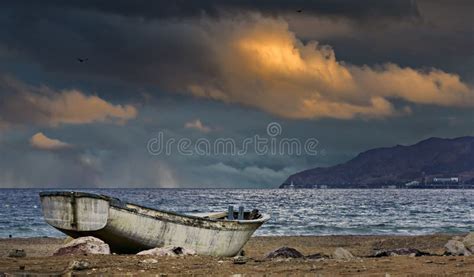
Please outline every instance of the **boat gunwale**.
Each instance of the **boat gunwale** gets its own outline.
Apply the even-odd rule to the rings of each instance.
[[[206,221],[214,223],[230,223],[247,224],[264,223],[270,219],[270,215],[262,213],[260,218],[249,220],[229,220],[215,219],[196,216],[158,209],[148,207],[124,201],[117,198],[101,194],[97,194],[93,193],[76,191],[45,191],[39,193],[40,197],[57,196],[63,196],[70,197],[73,195],[77,198],[93,198],[108,201],[110,206],[112,207],[121,209],[138,214],[141,216],[143,216],[155,218],[149,215],[137,212],[136,209],[128,207],[127,205],[135,206],[139,208],[149,210],[180,217],[189,218],[189,219]]]

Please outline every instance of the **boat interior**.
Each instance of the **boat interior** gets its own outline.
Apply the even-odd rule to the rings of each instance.
[[[204,218],[218,220],[253,220],[261,218],[262,216],[258,210],[256,209],[251,210],[253,211],[244,211],[243,208],[239,208],[239,211],[233,211],[233,208],[229,207],[229,210],[226,212],[221,212],[208,214],[201,216]]]

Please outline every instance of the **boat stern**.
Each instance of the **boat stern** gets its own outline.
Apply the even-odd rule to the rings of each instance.
[[[52,226],[62,231],[76,231],[80,232],[95,231],[99,230],[105,227],[107,223],[109,210],[109,200],[105,197],[98,195],[79,192],[58,191],[56,192],[44,192],[40,193],[41,205],[45,221]]]

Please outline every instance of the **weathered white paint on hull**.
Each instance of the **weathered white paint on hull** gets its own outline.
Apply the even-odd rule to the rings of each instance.
[[[42,207],[46,222],[67,234],[74,237],[89,235],[95,236],[107,242],[113,250],[120,252],[137,252],[141,250],[168,245],[174,245],[194,249],[198,254],[218,256],[234,256],[240,251],[256,229],[270,218],[266,214],[255,220],[229,220],[215,219],[186,215],[182,215],[170,212],[155,210],[122,202],[118,199],[87,193],[47,192],[41,194]]]

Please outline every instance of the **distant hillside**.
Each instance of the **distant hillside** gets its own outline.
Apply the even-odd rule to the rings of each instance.
[[[330,167],[309,169],[292,175],[279,187],[287,187],[292,183],[297,188],[312,187],[316,185],[326,185],[330,187],[367,187],[389,185],[398,185],[415,180],[420,182],[435,177],[444,177],[459,176],[463,182],[474,182],[474,137],[461,137],[453,139],[431,138],[409,146],[398,145],[393,147],[372,149],[361,153],[351,160],[345,163]]]

